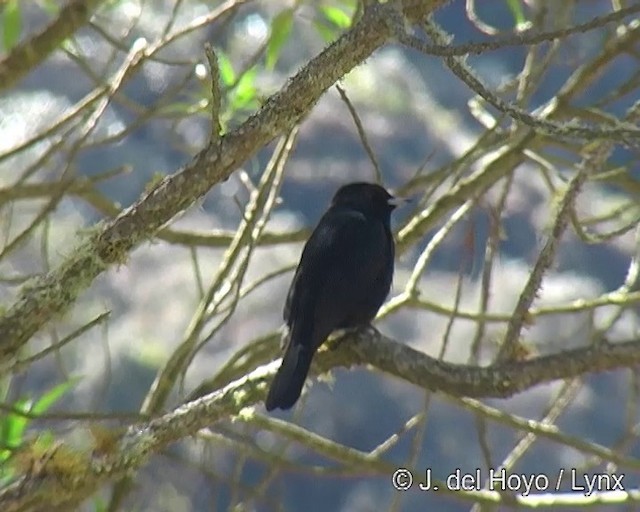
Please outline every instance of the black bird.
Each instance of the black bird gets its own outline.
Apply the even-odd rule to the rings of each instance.
[[[332,331],[369,325],[389,292],[394,268],[394,243],[390,227],[390,216],[398,201],[380,185],[367,183],[352,183],[343,186],[335,193],[330,206],[319,222],[305,246],[288,293],[283,314],[288,330],[284,354],[281,365],[272,382],[265,402],[266,410],[291,408],[299,398],[315,352]]]

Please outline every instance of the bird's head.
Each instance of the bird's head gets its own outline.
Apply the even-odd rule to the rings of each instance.
[[[367,215],[385,218],[389,218],[391,213],[398,205],[404,203],[403,199],[396,198],[389,193],[385,188],[377,184],[362,182],[355,182],[340,187],[335,194],[332,201],[332,206],[351,208]]]

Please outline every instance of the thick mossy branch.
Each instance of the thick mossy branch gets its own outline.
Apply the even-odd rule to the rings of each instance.
[[[0,511],[31,510],[69,510],[104,484],[138,469],[146,463],[150,455],[160,452],[170,444],[191,435],[223,418],[232,418],[244,408],[261,402],[266,394],[267,385],[280,363],[276,361],[259,367],[207,395],[178,407],[173,411],[148,422],[131,426],[123,433],[116,430],[107,442],[87,453],[73,451],[64,445],[58,445],[32,462],[31,468],[10,485],[0,490]],[[424,389],[444,392],[457,396],[484,398],[508,397],[542,383],[577,377],[586,373],[635,366],[640,363],[640,342],[636,340],[616,344],[602,343],[588,347],[569,350],[527,361],[513,361],[485,367],[452,364],[431,357],[388,338],[376,331],[368,331],[358,335],[348,334],[333,348],[319,351],[312,367],[316,373],[342,366],[347,367],[366,364]],[[275,350],[278,342],[275,337],[271,341]],[[56,453],[66,453],[64,458]]]

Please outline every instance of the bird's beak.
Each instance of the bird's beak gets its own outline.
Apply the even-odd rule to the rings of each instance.
[[[401,197],[393,197],[389,198],[388,203],[390,206],[397,207],[401,206],[411,201],[410,200],[409,198]]]

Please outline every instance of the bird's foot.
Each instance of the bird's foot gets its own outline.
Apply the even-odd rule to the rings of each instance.
[[[363,337],[367,336],[368,337],[377,337],[381,336],[381,334],[379,330],[371,324],[366,325],[362,326],[361,327],[357,329],[358,335],[358,336]]]
[[[328,349],[332,351],[338,349],[341,344],[345,341],[345,339],[355,334],[356,328],[347,328],[345,329],[339,329],[333,332],[328,339],[326,344]]]
[[[342,344],[345,339],[353,337],[360,338],[368,336],[376,336],[380,335],[378,330],[370,324],[349,328],[336,330],[331,335],[327,341],[327,348],[330,350],[335,350]]]

